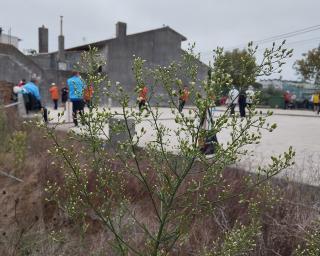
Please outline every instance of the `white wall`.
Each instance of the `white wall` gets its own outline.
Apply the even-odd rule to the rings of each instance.
[[[19,44],[19,38],[14,36],[10,36],[6,34],[3,34],[3,32],[0,36],[0,43],[8,44],[12,45],[17,48],[18,48]]]

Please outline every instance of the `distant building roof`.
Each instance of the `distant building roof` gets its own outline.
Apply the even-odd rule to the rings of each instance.
[[[102,47],[106,44],[112,41],[118,39],[116,38],[113,38],[109,39],[96,42],[94,42],[66,49],[66,51],[81,51],[88,50],[89,48],[89,46],[98,48]],[[147,33],[151,33],[161,31],[169,31],[174,33],[180,37],[181,39],[181,41],[183,41],[187,40],[187,38],[181,34],[177,32],[168,26],[164,26],[166,27],[150,30],[133,34],[127,35],[127,37],[132,37],[142,35]]]

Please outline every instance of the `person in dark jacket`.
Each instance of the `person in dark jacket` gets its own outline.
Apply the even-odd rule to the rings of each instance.
[[[218,140],[216,134],[217,133],[213,133],[213,124],[214,126],[213,115],[214,107],[212,106],[206,109],[200,118],[200,124],[201,128],[205,131],[207,131],[207,135],[203,138],[199,138],[199,140],[200,152],[206,155],[211,155],[215,153],[216,152],[216,148],[218,144]]]
[[[238,101],[239,107],[240,117],[245,117],[246,113],[245,114],[246,100],[246,95],[245,91],[241,90],[239,94],[239,98]]]
[[[68,100],[69,89],[68,88],[63,82],[62,85],[63,86],[61,90],[61,99],[62,105],[64,108],[65,111],[66,109],[66,103]]]

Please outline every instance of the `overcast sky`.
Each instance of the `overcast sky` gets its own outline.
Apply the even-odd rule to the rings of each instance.
[[[210,51],[219,46],[223,46],[228,49],[244,44],[249,41],[255,41],[313,26],[320,24],[320,0],[157,0],[25,0],[1,0],[0,11],[0,24],[6,34],[11,27],[12,34],[21,38],[20,50],[31,48],[38,50],[38,27],[44,25],[49,28],[49,51],[57,50],[57,37],[59,33],[59,16],[64,15],[64,31],[66,47],[76,46],[81,44],[110,38],[115,36],[115,22],[120,21],[126,22],[128,34],[161,27],[165,24],[171,27],[188,38],[188,43],[196,42],[197,49],[206,61],[210,57]],[[298,79],[292,67],[295,59],[300,58],[302,53],[312,48],[317,47],[320,41],[320,29],[315,31],[292,37],[288,39],[288,47],[294,48],[295,52],[293,57],[286,66],[282,75],[284,79]],[[183,43],[183,47],[187,48],[187,43]],[[260,46],[267,47],[268,43]]]

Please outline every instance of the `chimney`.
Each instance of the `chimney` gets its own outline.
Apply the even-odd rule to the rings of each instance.
[[[45,28],[44,24],[43,26],[38,29],[39,43],[39,53],[48,53],[48,28]]]
[[[116,37],[119,38],[123,39],[126,35],[126,30],[127,24],[123,22],[117,22],[116,27]]]

